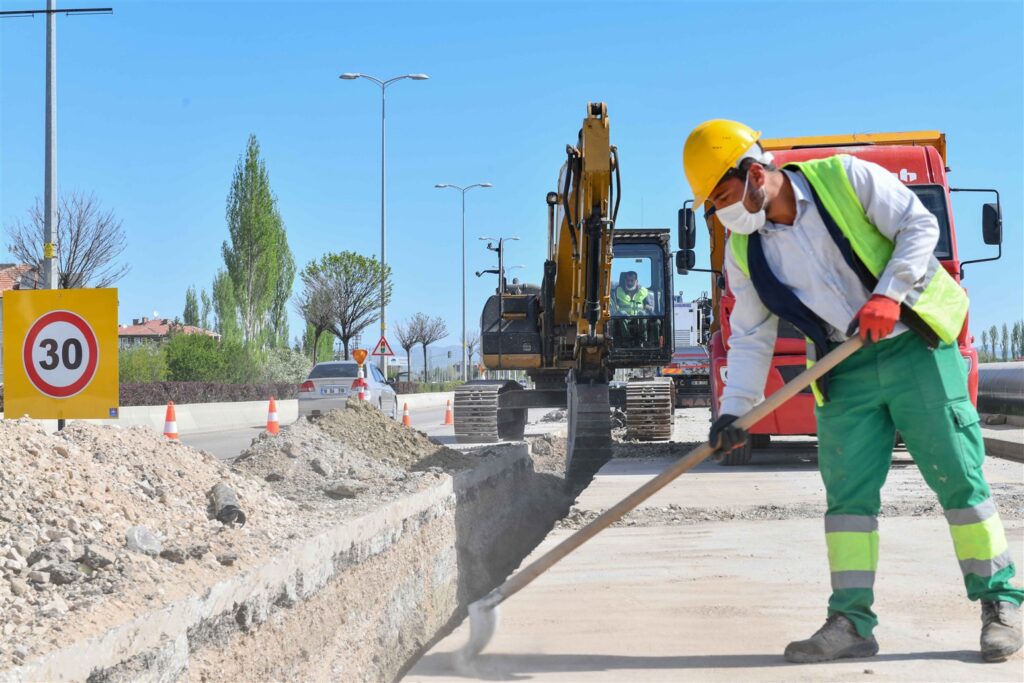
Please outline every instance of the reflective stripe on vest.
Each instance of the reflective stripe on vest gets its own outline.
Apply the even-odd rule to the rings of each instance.
[[[648,290],[643,287],[638,287],[637,291],[631,295],[621,286],[615,287],[615,295],[616,307],[619,313],[625,315],[638,315],[644,312],[644,308],[648,294]]]
[[[946,510],[945,514],[953,540],[956,553],[963,575],[972,574],[983,577],[990,577],[1000,570],[1013,564],[1004,530],[993,500],[990,498],[972,507]]]
[[[878,530],[877,518],[873,516],[851,515],[825,515],[826,539],[832,586],[833,590],[872,588],[878,561]]]
[[[849,242],[853,252],[876,278],[880,276],[891,258],[894,244],[870,222],[850,182],[843,164],[843,154],[826,158],[790,164],[786,167],[796,167],[808,181],[824,207]],[[968,306],[967,294],[932,255],[925,276],[908,294],[904,302],[945,343],[954,343],[964,324]],[[748,236],[732,233],[727,241],[739,268],[749,277],[748,248]],[[824,398],[815,383],[811,384],[818,406],[824,404]],[[808,367],[814,364],[813,357],[808,354]]]

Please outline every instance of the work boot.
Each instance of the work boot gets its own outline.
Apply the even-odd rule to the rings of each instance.
[[[1022,648],[1021,616],[1019,607],[1012,602],[1004,601],[997,602],[984,600],[981,604],[983,625],[980,639],[981,653],[984,660],[988,662],[997,662],[1002,661]]]
[[[852,622],[842,614],[831,614],[823,625],[810,639],[791,642],[785,649],[784,656],[787,661],[797,663],[810,663],[830,661],[842,658],[857,658],[874,656],[878,651],[878,644],[873,636],[866,638],[860,636]]]

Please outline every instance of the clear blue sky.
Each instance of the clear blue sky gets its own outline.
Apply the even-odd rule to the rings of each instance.
[[[389,260],[397,274],[391,321],[422,311],[443,315],[455,337],[460,327],[459,195],[433,184],[490,181],[496,187],[467,195],[469,326],[474,327],[494,276],[479,280],[471,273],[494,263],[477,235],[518,235],[506,262],[528,266],[514,273],[539,282],[546,241],[545,193],[554,187],[566,143],[574,142],[587,100],[606,100],[622,161],[623,197],[619,226],[671,226],[689,192],[679,163],[683,140],[695,124],[714,116],[743,120],[771,137],[934,128],[947,132],[953,185],[998,188],[1002,195],[1006,242],[1002,262],[967,267],[974,329],[1022,317],[1024,244],[1021,229],[1024,133],[1022,3],[776,3],[361,3],[133,2],[112,0],[114,15],[59,18],[59,188],[92,192],[124,221],[132,272],[119,284],[121,321],[157,310],[163,317],[181,314],[186,286],[210,287],[226,234],[224,207],[232,170],[250,132],[258,136],[299,266],[325,251],[379,251],[379,91],[367,81],[338,81],[343,70],[383,76],[424,71],[431,81],[398,83],[389,90]],[[0,222],[21,216],[43,189],[44,18],[0,20]],[[960,196],[953,197],[961,258],[991,255],[980,236],[981,198]],[[695,297],[709,286],[703,274],[676,279],[675,288]],[[46,5],[44,0],[0,0],[0,10]],[[292,312],[292,335],[300,331],[299,317]]]

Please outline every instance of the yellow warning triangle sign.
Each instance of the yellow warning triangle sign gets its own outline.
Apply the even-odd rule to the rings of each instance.
[[[382,336],[375,346],[371,356],[393,356],[395,355],[390,345],[383,334]]]

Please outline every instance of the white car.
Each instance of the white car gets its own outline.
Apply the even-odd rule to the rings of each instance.
[[[354,361],[331,361],[318,363],[313,367],[308,377],[300,386],[298,394],[298,413],[300,417],[316,417],[334,409],[344,409],[347,401],[350,397],[355,398],[358,394],[356,382],[359,365]],[[363,369],[368,387],[369,402],[396,420],[399,414],[397,395],[393,388],[387,381],[377,366],[366,364]]]

